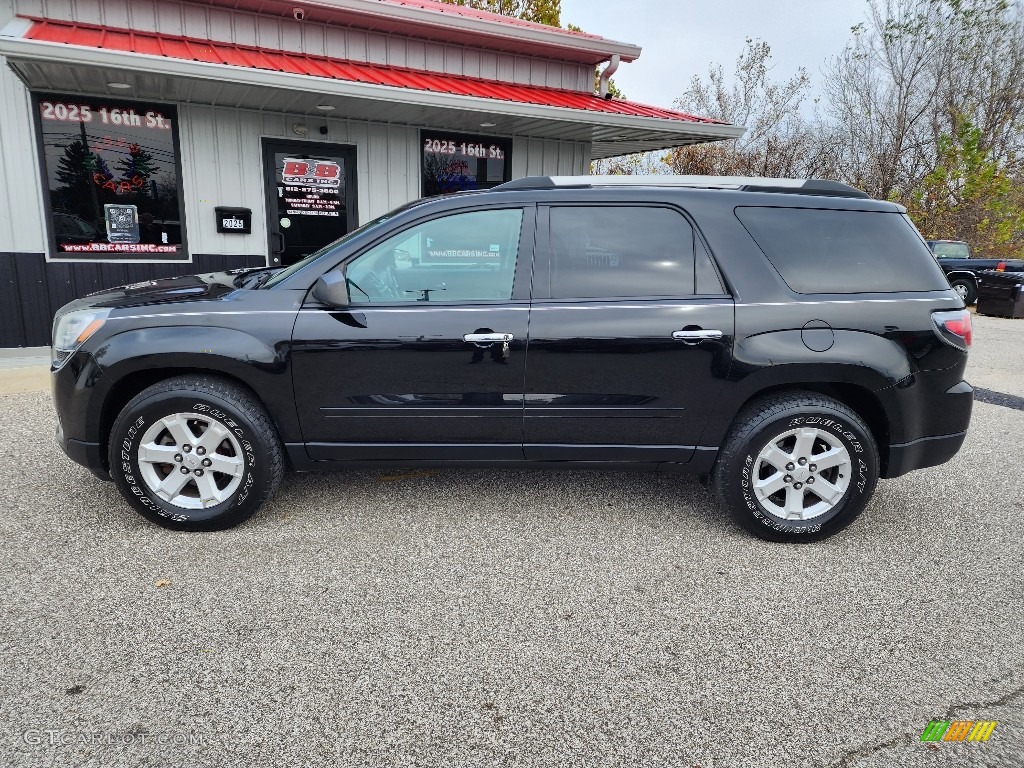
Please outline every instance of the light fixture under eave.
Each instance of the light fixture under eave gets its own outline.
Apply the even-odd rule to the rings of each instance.
[[[108,82],[107,85],[109,88],[116,89],[129,89],[132,87],[131,84],[123,82]]]
[[[316,106],[316,109],[326,112],[334,111],[336,108],[335,106],[328,104],[320,104]]]
[[[483,128],[487,128],[496,127],[497,124],[493,122],[483,122],[478,125]]]

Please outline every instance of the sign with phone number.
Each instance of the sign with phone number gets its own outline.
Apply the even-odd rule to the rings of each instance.
[[[169,130],[172,124],[171,120],[159,112],[151,111],[141,114],[132,108],[125,108],[101,106],[97,107],[87,104],[71,104],[62,102],[40,101],[40,110],[42,119],[51,121],[89,123],[96,119],[103,124],[130,127],[144,127],[152,129]]]
[[[500,147],[493,145],[486,146],[482,144],[462,141],[430,139],[424,139],[424,151],[429,154],[463,155],[469,157],[485,159],[505,159],[505,153]]]

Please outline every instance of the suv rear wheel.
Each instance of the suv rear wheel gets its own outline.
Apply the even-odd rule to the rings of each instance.
[[[877,449],[869,429],[853,411],[838,401],[813,392],[795,392],[765,397],[748,405],[734,421],[713,471],[713,487],[732,518],[750,532],[771,541],[809,541],[823,539],[843,529],[863,511],[877,484],[879,468]]]
[[[227,381],[208,376],[178,376],[152,386],[133,398],[118,415],[111,430],[109,449],[110,474],[129,503],[146,518],[166,528],[195,531],[223,529],[238,524],[252,515],[275,491],[283,475],[283,453],[270,417],[251,393]]]

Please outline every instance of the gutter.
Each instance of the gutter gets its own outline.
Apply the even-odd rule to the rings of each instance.
[[[324,78],[260,69],[251,69],[144,54],[104,50],[22,39],[0,34],[0,54],[11,59],[49,64],[106,67],[123,71],[125,75],[142,73],[162,77],[178,77],[255,87],[269,87],[333,96],[461,110],[483,114],[553,120],[597,126],[650,130],[653,134],[680,133],[707,140],[739,138],[746,129],[737,126],[615,114],[442,93]]]
[[[377,0],[270,0],[207,0],[207,4],[234,10],[247,10],[262,15],[277,15],[291,19],[296,8],[304,9],[307,20],[386,31],[396,31],[427,39],[447,40],[453,30],[478,38],[490,38],[507,44],[512,40],[563,52],[571,60],[597,64],[617,54],[625,62],[630,62],[641,56],[641,46],[607,39],[595,35],[577,34],[559,28],[510,24],[392,2]]]

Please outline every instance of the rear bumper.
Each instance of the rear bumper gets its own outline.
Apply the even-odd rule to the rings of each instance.
[[[915,470],[942,464],[954,456],[962,446],[968,429],[973,408],[974,389],[965,381],[961,380],[950,386],[942,380],[949,372],[941,371],[918,374],[917,386],[898,391],[895,414],[903,420],[902,441],[888,444],[888,452],[884,451],[881,478],[894,478]]]
[[[884,477],[890,478],[897,477],[915,470],[942,464],[949,460],[960,450],[967,434],[966,430],[955,434],[921,438],[905,444],[889,446],[889,459]]]

